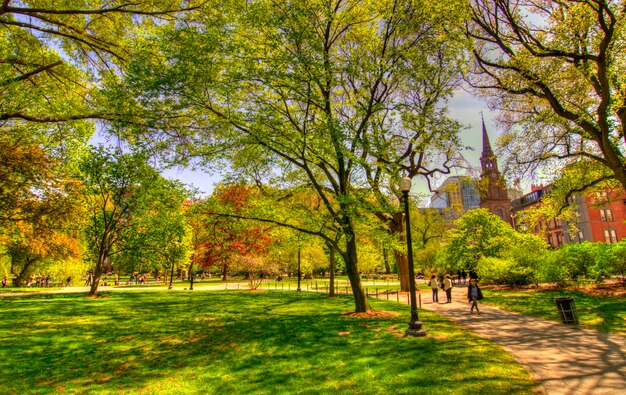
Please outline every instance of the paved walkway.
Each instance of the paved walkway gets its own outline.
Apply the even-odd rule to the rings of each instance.
[[[557,322],[530,317],[479,304],[481,315],[469,314],[469,305],[467,301],[467,289],[463,287],[455,287],[453,293],[453,302],[449,304],[431,302],[430,292],[422,291],[422,308],[438,312],[447,316],[468,330],[493,341],[500,345],[513,355],[531,374],[541,386],[543,393],[551,395],[594,394],[626,394],[626,336],[604,334]],[[445,301],[445,294],[440,290],[439,295],[440,301]],[[428,331],[427,321],[423,327]]]

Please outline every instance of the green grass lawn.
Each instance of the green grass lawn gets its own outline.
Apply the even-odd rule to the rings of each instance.
[[[429,336],[421,338],[402,338],[408,319],[408,306],[371,299],[374,309],[402,313],[393,318],[358,318],[340,315],[354,308],[351,297],[328,298],[316,293],[217,291],[213,292],[147,291],[124,292],[119,290],[99,299],[88,299],[79,294],[60,294],[1,297],[0,305],[0,394],[50,393],[249,394],[383,394],[532,393],[535,385],[526,371],[498,346],[464,331],[443,317],[426,311],[419,311]]]
[[[607,333],[626,334],[626,297],[592,296],[577,292],[565,291],[502,291],[484,290],[485,298],[483,303],[497,306],[503,309],[550,320],[561,321],[554,299],[560,297],[573,297],[581,326]]]

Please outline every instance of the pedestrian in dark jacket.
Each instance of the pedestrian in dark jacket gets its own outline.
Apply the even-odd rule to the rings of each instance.
[[[483,298],[482,292],[479,287],[476,279],[471,279],[468,288],[468,301],[471,305],[470,313],[473,314],[475,308],[478,315],[480,312],[477,303],[478,300],[482,300]]]

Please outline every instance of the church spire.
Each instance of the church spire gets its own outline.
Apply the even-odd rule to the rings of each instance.
[[[487,132],[483,115],[481,110],[482,128],[482,132],[483,148],[481,156],[481,159],[488,159],[494,156],[494,154],[490,144],[489,137]]]
[[[480,159],[482,171],[481,174],[481,181],[483,186],[481,192],[481,200],[480,207],[485,208],[497,215],[503,220],[511,225],[511,216],[510,218],[511,205],[505,185],[497,166],[497,159],[491,147],[482,112],[481,111],[482,125],[483,149]]]

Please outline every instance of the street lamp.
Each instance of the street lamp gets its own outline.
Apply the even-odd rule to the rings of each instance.
[[[297,276],[298,274],[298,280],[297,291],[301,291],[301,248],[299,244],[298,247],[298,271]],[[298,234],[298,244],[300,238]]]
[[[415,282],[414,263],[413,259],[412,244],[409,209],[409,193],[412,183],[411,178],[407,177],[403,177],[400,181],[400,189],[402,192],[404,200],[404,207],[406,222],[407,256],[408,254],[408,270],[410,295],[411,315],[411,319],[409,323],[409,328],[405,331],[406,335],[415,336],[426,336],[426,331],[422,327],[422,322],[419,320],[417,308]]]

